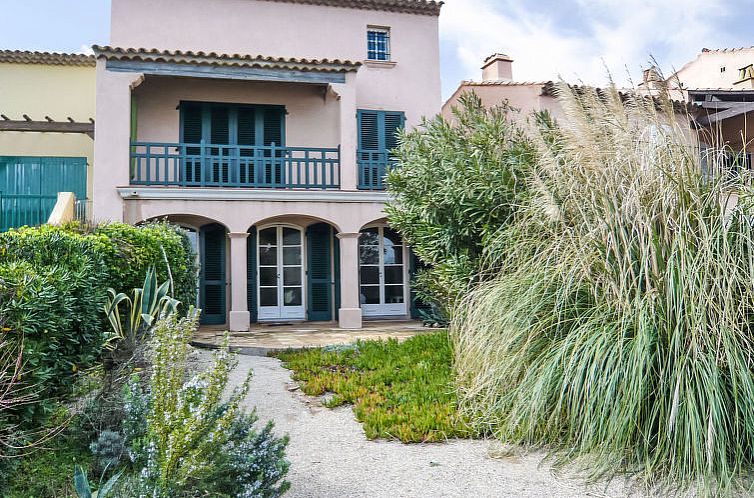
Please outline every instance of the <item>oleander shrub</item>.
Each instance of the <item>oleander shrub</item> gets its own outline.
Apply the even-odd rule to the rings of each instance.
[[[271,423],[260,430],[255,426],[257,419],[255,413],[246,413],[241,405],[248,391],[251,371],[240,386],[226,392],[231,371],[236,364],[226,345],[218,351],[208,369],[195,373],[191,367],[189,343],[197,327],[198,314],[191,307],[188,317],[178,318],[175,314],[164,317],[153,326],[151,348],[151,367],[145,380],[136,373],[128,384],[125,399],[126,416],[123,427],[129,457],[138,478],[124,480],[123,487],[137,490],[138,495],[159,498],[176,498],[200,496],[243,497],[278,497],[290,487],[283,479],[288,469],[284,454],[288,439],[274,437]]]
[[[424,122],[422,127],[404,134],[396,151],[399,166],[391,170],[387,177],[391,200],[386,208],[390,225],[399,231],[415,253],[428,267],[420,272],[417,281],[417,289],[424,300],[437,302],[447,310],[475,282],[486,277],[481,268],[491,266],[483,264],[490,239],[511,222],[527,191],[526,173],[533,159],[533,146],[523,130],[510,117],[511,110],[506,104],[486,110],[476,93],[466,93],[460,99],[461,106],[454,110],[454,123],[440,116]]]
[[[754,235],[749,178],[726,173],[703,176],[699,145],[665,94],[654,101],[631,93],[622,95],[613,87],[603,92],[561,86],[559,99],[566,115],[551,137],[535,137],[539,154],[529,177],[531,197],[522,205],[516,222],[502,236],[511,251],[497,277],[472,291],[453,320],[452,331],[461,408],[478,426],[506,441],[549,448],[559,464],[574,464],[593,478],[630,474],[652,489],[652,495],[689,488],[700,495],[728,496],[750,488],[754,457],[754,385],[752,321],[754,314]],[[738,203],[729,192],[738,192]]]
[[[94,227],[92,234],[99,237],[105,236],[109,242],[103,252],[103,258],[108,270],[108,279],[103,283],[104,287],[126,292],[143,286],[144,276],[150,268],[155,268],[159,282],[172,281],[171,295],[186,306],[196,302],[198,270],[195,254],[184,229],[165,222],[154,222],[136,226],[113,222]]]

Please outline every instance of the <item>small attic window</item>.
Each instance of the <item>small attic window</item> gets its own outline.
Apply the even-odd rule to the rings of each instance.
[[[720,72],[723,73],[726,71],[726,67],[725,66],[721,66],[723,67],[720,67]]]

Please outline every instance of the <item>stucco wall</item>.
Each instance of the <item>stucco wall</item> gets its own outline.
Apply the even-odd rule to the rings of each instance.
[[[439,112],[441,104],[439,60],[438,19],[434,16],[419,15],[256,0],[213,0],[210,13],[205,0],[112,0],[111,44],[115,46],[186,50],[286,57],[344,59],[362,62],[366,57],[366,33],[368,25],[385,26],[391,29],[391,53],[395,66],[365,66],[360,69],[357,79],[357,106],[363,108],[406,111],[409,126],[418,124],[422,116],[431,116]]]
[[[286,145],[297,147],[337,147],[340,141],[339,124],[339,106],[335,95],[324,86],[316,85],[250,82],[161,77],[147,77],[145,81],[132,92],[137,104],[137,133],[140,141],[178,142],[180,122],[178,106],[181,101],[201,101],[205,102],[285,105],[287,113],[285,119]]]
[[[556,119],[562,116],[562,109],[554,97],[541,95],[543,84],[522,84],[520,85],[462,85],[448,100],[443,106],[442,113],[445,118],[453,120],[452,107],[459,107],[458,100],[462,94],[474,91],[480,98],[484,106],[489,108],[507,101],[509,105],[518,110],[511,115],[518,119],[524,120],[534,112],[548,110]]]
[[[64,122],[69,116],[77,121],[86,122],[95,116],[95,67],[35,64],[10,64],[2,63],[0,67],[0,112],[14,120],[24,119],[22,114],[27,114],[32,120],[45,120],[45,116]],[[0,132],[0,155],[13,156],[45,156],[86,157],[89,165],[88,174],[88,198],[92,195],[92,173],[94,141],[85,134],[76,134],[23,132]]]
[[[710,51],[700,53],[697,58],[683,66],[676,75],[685,88],[690,89],[751,89],[751,85],[747,88],[734,84],[739,78],[739,69],[754,62],[754,48],[727,51]],[[726,68],[722,72],[721,68]]]

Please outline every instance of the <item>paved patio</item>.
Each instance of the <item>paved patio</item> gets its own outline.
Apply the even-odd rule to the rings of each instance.
[[[336,322],[308,322],[276,324],[254,324],[249,332],[235,332],[231,334],[230,345],[232,350],[249,355],[266,355],[270,352],[292,349],[319,347],[334,345],[350,344],[358,340],[381,339],[393,338],[400,341],[421,333],[425,333],[437,330],[423,327],[420,322],[401,320],[381,320],[377,321],[365,321],[361,330],[339,329]],[[217,348],[222,342],[226,327],[210,326],[202,326],[197,333],[192,344],[204,348]]]

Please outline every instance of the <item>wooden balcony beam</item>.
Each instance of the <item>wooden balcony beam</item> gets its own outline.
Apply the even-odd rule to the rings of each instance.
[[[38,121],[26,119],[26,115],[24,120],[0,119],[0,131],[35,132],[66,133],[74,133],[85,134],[94,139],[95,126],[93,120],[87,123],[83,122],[75,122],[71,120],[64,122],[51,120],[47,116],[45,121]]]

